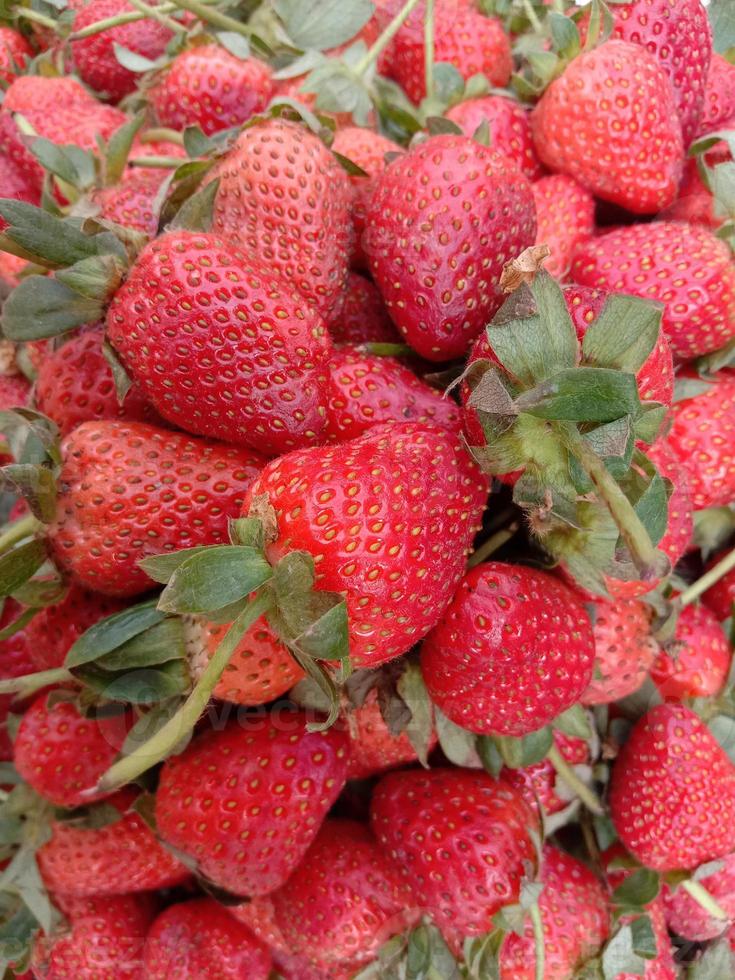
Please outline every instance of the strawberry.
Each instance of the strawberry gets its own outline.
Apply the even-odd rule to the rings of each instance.
[[[275,916],[290,951],[323,967],[338,966],[345,962],[366,963],[375,957],[381,945],[393,935],[402,932],[416,915],[411,913],[409,893],[398,871],[365,827],[351,820],[327,819],[301,862],[284,887],[272,895]]]
[[[728,504],[735,499],[735,456],[732,450],[732,434],[735,429],[735,373],[723,371],[715,375],[710,384],[701,391],[676,402],[672,408],[673,422],[668,438],[668,442],[681,468],[689,478],[692,503],[696,509]]]
[[[235,649],[214,691],[214,696],[222,700],[245,705],[261,705],[282,696],[304,676],[303,670],[298,666],[287,648],[275,635],[264,617],[255,623]],[[231,624],[219,624],[196,617],[186,617],[184,621],[184,633],[190,670],[195,681],[200,676]]]
[[[735,67],[720,54],[713,52],[705,87],[705,95],[697,132],[700,137],[717,130],[731,128],[731,122],[735,117]]]
[[[640,688],[659,651],[658,645],[651,633],[651,612],[649,607],[642,602],[626,599],[607,601],[596,598],[593,605],[589,606],[592,618],[595,644],[595,663],[592,679],[581,697],[582,703],[589,705],[610,703],[622,699]]]
[[[162,839],[195,859],[202,874],[221,887],[240,895],[264,895],[281,886],[300,862],[345,782],[348,751],[347,736],[333,728],[325,732],[306,732],[306,716],[281,712],[276,716],[258,717],[250,727],[234,723],[219,731],[209,730],[196,737],[180,755],[170,757],[164,764],[156,797],[156,823]]]
[[[680,700],[691,697],[715,697],[723,687],[728,676],[732,652],[726,635],[713,613],[704,605],[687,605],[677,619],[675,634],[670,644],[660,651],[651,669],[651,676],[665,700]]]
[[[328,439],[341,442],[358,437],[374,426],[386,422],[431,422],[459,431],[460,413],[457,404],[422,381],[406,366],[396,359],[363,353],[356,347],[346,345],[336,352],[330,362],[330,391],[326,432]]]
[[[544,886],[538,901],[543,931],[545,951],[544,980],[567,980],[586,959],[595,954],[605,941],[609,932],[610,907],[605,890],[600,882],[584,864],[547,843],[543,850],[539,880]],[[533,930],[529,920],[522,935],[511,932],[504,941],[500,953],[500,974],[504,980],[535,980],[535,954]]]
[[[113,714],[85,717],[71,701],[50,702],[51,694],[41,694],[23,714],[14,745],[14,764],[19,773],[38,793],[58,806],[75,807],[100,799],[105,795],[91,792],[99,779],[110,766],[120,751],[131,723],[131,718],[118,711]]]
[[[351,272],[348,277],[344,301],[338,313],[328,326],[330,335],[335,344],[392,343],[399,343],[401,339],[388,313],[378,290],[372,282],[355,272]]]
[[[667,925],[675,933],[684,939],[694,942],[702,942],[718,937],[728,927],[728,923],[711,917],[707,911],[683,888],[672,888],[665,884],[662,893]],[[699,882],[723,909],[731,923],[735,918],[735,854],[728,854],[719,862],[720,866],[698,878]]]
[[[427,772],[415,770],[387,774],[378,784],[372,797],[371,818],[372,829],[380,844],[397,863],[416,905],[431,915],[437,926],[450,936],[480,935],[490,930],[492,916],[505,905],[517,901],[523,880],[536,865],[536,852],[532,837],[537,831],[537,819],[519,794],[483,772],[458,769],[435,769]]]
[[[706,861],[715,860],[735,849],[735,768],[700,718],[688,708],[677,704],[655,706],[636,723],[613,768],[610,795],[611,814],[621,842],[642,864],[655,870],[691,869]]]
[[[27,627],[13,633],[10,637],[0,642],[0,678],[7,679],[23,676],[35,670],[26,634]],[[13,757],[13,746],[7,728],[7,716],[12,711],[17,711],[18,707],[12,694],[2,694],[0,698],[0,761],[10,761]],[[0,629],[7,629],[22,613],[22,608],[13,598],[7,598],[3,604],[0,614]]]
[[[94,190],[90,196],[92,202],[99,210],[99,216],[103,219],[142,233],[151,238],[156,235],[159,218],[158,211],[161,185],[166,176],[166,171],[161,169],[127,167],[118,184]]]
[[[160,124],[179,131],[196,124],[206,134],[210,135],[228,128],[239,126],[251,117],[265,109],[273,94],[272,71],[266,64],[254,58],[242,59],[230,53],[221,45],[212,43],[194,46],[179,53],[147,91],[147,97]]]
[[[546,573],[517,565],[489,562],[467,572],[441,622],[424,640],[420,664],[429,695],[447,717],[464,728],[482,734],[521,736],[541,728],[578,701],[591,679],[594,654],[593,631],[583,604],[567,586]]]
[[[575,58],[546,90],[532,113],[532,129],[537,152],[543,163],[552,170],[569,175],[597,196],[636,213],[655,213],[673,202],[682,172],[684,159],[682,137],[673,91],[662,68],[654,57],[642,51],[638,45],[615,39]],[[640,118],[646,118],[646,128],[640,126]]]
[[[0,375],[0,411],[17,408],[23,408],[28,404],[31,387],[24,375]],[[0,464],[4,465],[12,461],[12,456],[3,452],[0,456]]]
[[[378,179],[368,212],[365,245],[372,271],[393,320],[410,345],[428,360],[439,361],[461,356],[501,305],[502,295],[498,280],[504,263],[534,241],[536,232],[535,208],[530,184],[510,160],[464,136],[443,135],[429,138],[392,163]]]
[[[172,977],[181,976],[191,980],[207,980],[216,976],[220,980],[244,978],[248,980],[268,980],[271,969],[271,957],[267,948],[215,901],[209,898],[201,898],[171,906],[158,916],[147,935],[144,952],[145,977],[149,980],[168,980]]]
[[[362,705],[346,713],[345,719],[351,746],[351,751],[348,767],[348,779],[364,779],[390,769],[399,767],[417,760],[417,753],[405,731],[396,736],[391,733],[382,716],[376,691],[372,690]],[[436,745],[437,737],[433,733],[429,745],[429,751]]]
[[[564,809],[570,803],[570,795],[563,782],[558,777],[551,760],[547,758],[535,764],[517,769],[503,768],[502,779],[511,785],[524,799],[534,812],[540,815],[540,808],[547,815],[551,815]],[[554,730],[553,735],[554,743],[565,761],[572,766],[588,766],[590,759],[590,752],[588,743],[582,739],[565,735],[558,730]]]
[[[175,886],[188,879],[188,871],[172,854],[160,845],[147,825],[131,807],[137,794],[127,787],[105,801],[106,806],[112,806],[120,812],[120,819],[100,827],[75,826],[74,822],[53,822],[51,839],[40,848],[37,855],[38,864],[45,886],[53,892],[80,898],[102,895],[108,896]]]
[[[165,419],[195,433],[246,445],[273,456],[318,441],[325,424],[327,395],[325,363],[332,349],[322,319],[263,264],[243,257],[215,235],[174,230],[161,236],[142,249],[124,284],[117,290],[107,313],[107,335],[131,374],[137,379],[145,395]]]
[[[35,393],[37,407],[57,424],[62,435],[66,436],[84,422],[102,419],[124,419],[129,421],[158,422],[158,416],[143,396],[140,386],[134,382],[121,405],[118,399],[111,368],[103,353],[104,331],[99,326],[80,333],[55,350],[47,350],[38,370]]]
[[[549,245],[551,254],[544,264],[547,271],[559,278],[564,278],[569,271],[575,247],[593,237],[595,225],[595,203],[592,194],[571,177],[560,173],[540,178],[532,187],[538,220],[537,243]]]
[[[20,282],[19,273],[29,265],[27,261],[9,253],[0,253],[0,295],[5,295],[5,291],[13,288]],[[0,169],[0,178],[8,196],[15,199],[23,200],[36,205],[40,202],[40,194],[30,188],[26,197],[24,190],[15,191],[21,186],[15,184],[15,175],[9,175]],[[9,161],[0,158],[0,168]],[[23,187],[27,187],[25,179],[20,177]],[[0,228],[6,224],[3,219],[0,223]]]
[[[136,90],[138,82],[138,76],[119,62],[115,52],[115,44],[150,60],[155,60],[163,54],[173,35],[170,29],[153,18],[147,17],[130,23],[123,23],[96,33],[91,36],[70,41],[70,48],[75,68],[81,79],[101,96],[115,103]],[[78,32],[95,23],[122,15],[136,9],[126,0],[91,0],[75,15],[73,31]]]
[[[27,63],[33,56],[33,50],[24,36],[9,26],[0,26],[0,80],[8,86],[17,74],[24,69]]]
[[[715,232],[724,222],[725,216],[716,213],[715,198],[702,179],[697,161],[690,158],[685,166],[684,175],[680,184],[677,198],[671,206],[661,214],[667,220],[683,221],[695,225],[701,225]]]
[[[735,334],[735,272],[727,246],[706,229],[678,222],[658,221],[616,229],[584,243],[577,250],[571,269],[571,277],[580,284],[634,295],[664,303],[663,327],[671,344],[675,357],[685,360],[713,351],[727,344]]]
[[[286,941],[276,920],[272,895],[252,896],[242,903],[228,906],[228,912],[238,921],[246,925],[253,934],[271,949],[274,954],[289,953]]]
[[[133,595],[149,588],[150,580],[137,563],[146,556],[197,545],[226,543],[228,518],[236,516],[246,488],[263,463],[253,452],[166,431],[141,423],[101,420],[84,423],[63,441],[56,516],[47,529],[50,548],[58,564],[80,584],[108,595]]]
[[[352,196],[349,179],[333,155],[315,135],[300,125],[281,119],[269,119],[257,123],[242,132],[231,149],[210,172],[206,179],[220,181],[214,204],[213,230],[247,254],[260,260],[301,294],[308,304],[326,317],[339,306],[345,286],[352,244],[351,206]]]
[[[532,182],[544,175],[544,170],[537,156],[531,133],[529,112],[521,104],[504,95],[492,95],[460,102],[445,113],[446,117],[462,129],[465,136],[472,137],[484,121],[488,124],[491,147],[511,159]]]
[[[350,653],[353,666],[376,666],[403,654],[433,627],[450,601],[464,571],[465,559],[486,502],[487,484],[456,433],[423,423],[397,423],[381,426],[346,444],[298,451],[267,464],[250,489],[243,508],[245,515],[253,498],[265,495],[276,512],[277,536],[266,552],[273,563],[293,548],[295,542],[315,557],[317,588],[345,594],[350,626]]]
[[[735,570],[731,570],[724,575],[702,595],[702,603],[711,610],[718,622],[725,622],[733,613],[733,602],[735,602]],[[714,555],[705,566],[705,572],[709,570],[729,553],[727,549]]]

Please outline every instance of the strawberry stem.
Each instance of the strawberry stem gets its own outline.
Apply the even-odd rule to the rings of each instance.
[[[152,156],[148,157],[138,157],[127,160],[129,165],[142,168],[173,169],[181,166],[184,161],[180,158],[157,156]]]
[[[248,38],[252,35],[252,30],[248,26],[216,9],[210,8],[201,0],[172,0],[174,6],[192,13],[203,22],[241,35]]]
[[[415,7],[419,4],[420,0],[408,0],[389,24],[384,31],[354,68],[354,74],[359,77],[363,75],[377,59],[393,38]]]
[[[155,20],[170,30],[174,33],[187,33],[188,29],[185,25],[170,18],[159,8],[150,5],[141,0],[129,0],[130,4],[138,10],[145,17]]]
[[[183,146],[183,135],[179,131],[163,127],[146,130],[139,138],[140,142],[144,144],[159,141],[167,141]]]
[[[545,948],[543,926],[539,906],[536,901],[530,908],[529,913],[532,925],[534,941],[535,963],[535,980],[544,980],[545,972]]]
[[[24,699],[46,686],[69,683],[75,680],[74,676],[64,668],[55,668],[0,681],[0,695],[12,694],[18,695],[20,699]]]
[[[543,31],[543,26],[540,21],[534,10],[530,0],[523,0],[523,6],[524,12],[531,26],[535,32],[540,33]]]
[[[27,8],[16,7],[13,13],[17,16],[24,19],[30,20],[40,25],[48,28],[56,32],[58,28],[58,24],[53,19],[34,10]]]
[[[0,533],[0,552],[2,552],[26,538],[33,536],[41,527],[40,521],[32,514],[28,514],[18,519],[8,526],[4,532]]]
[[[268,610],[273,601],[270,592],[257,596],[233,622],[183,705],[150,739],[130,754],[119,759],[100,780],[95,791],[107,792],[121,787],[165,759],[174,752],[178,743],[191,732],[206,707],[217,684],[236,648],[249,628]]]
[[[507,527],[500,530],[491,536],[473,552],[467,563],[467,569],[473,568],[484,561],[493,554],[516,534],[519,529],[519,524],[516,520]]]
[[[679,605],[683,607],[693,602],[735,567],[735,549],[733,549],[700,578],[679,595]]]
[[[602,804],[596,793],[580,779],[574,770],[562,756],[556,744],[552,744],[546,756],[552,764],[557,774],[579,798],[591,812],[597,815],[601,815],[605,812]]]
[[[720,921],[728,921],[729,918],[727,913],[701,883],[692,879],[688,879],[682,882],[681,886],[694,900],[706,912],[714,919]]]
[[[435,48],[435,0],[427,0],[425,14],[425,79],[426,97],[431,99],[434,95],[434,70]]]
[[[92,23],[81,29],[70,34],[68,40],[72,41],[79,40],[104,32],[112,28],[141,20],[149,16],[137,10],[121,13]],[[171,4],[161,4],[158,12],[173,12],[176,8]]]

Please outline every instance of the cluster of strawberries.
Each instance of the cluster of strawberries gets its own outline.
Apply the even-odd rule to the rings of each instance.
[[[0,622],[0,974],[52,980],[675,980],[735,978],[735,682],[731,625],[735,590],[735,64],[735,12],[726,0],[688,0],[599,0],[569,9],[564,0],[253,0],[17,0],[0,10],[0,282],[2,286]]]

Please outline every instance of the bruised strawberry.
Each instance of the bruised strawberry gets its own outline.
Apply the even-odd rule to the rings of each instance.
[[[166,171],[149,168],[130,168],[126,170],[118,183],[94,191],[90,196],[92,202],[99,210],[99,216],[106,220],[144,234],[150,238],[154,237],[157,231],[159,220],[158,207],[162,182],[166,175]]]
[[[521,768],[514,769],[506,768],[502,769],[502,779],[517,790],[534,812],[539,813],[540,807],[546,815],[551,815],[564,809],[572,799],[563,782],[558,776],[551,761],[546,757],[541,762]],[[590,760],[590,752],[588,743],[582,739],[565,735],[558,730],[554,730],[553,737],[556,747],[564,760],[572,766],[586,766]]]
[[[659,653],[651,669],[651,677],[665,700],[680,700],[691,697],[712,697],[718,694],[725,684],[729,671],[732,652],[726,635],[713,613],[703,605],[687,605],[681,612],[677,620],[674,637]]]
[[[537,244],[547,244],[552,252],[545,264],[545,268],[555,277],[564,278],[569,271],[575,247],[593,236],[595,225],[595,203],[592,194],[571,177],[560,173],[538,179],[532,186],[538,222]]]
[[[392,734],[382,716],[377,695],[373,689],[368,695],[365,701],[361,706],[346,713],[345,720],[348,734],[350,739],[351,751],[348,767],[348,779],[364,779],[393,768],[417,761],[417,753],[405,731],[396,736]],[[429,744],[429,751],[436,745],[437,737],[433,732]]]
[[[683,888],[673,888],[665,884],[662,891],[667,925],[675,933],[684,939],[694,942],[703,942],[720,936],[727,927],[727,922],[713,917]],[[731,922],[735,919],[735,854],[730,854],[722,858],[719,865],[697,879],[727,915],[727,919]]]
[[[348,275],[347,287],[343,303],[338,314],[328,325],[330,336],[335,344],[392,343],[400,343],[401,339],[389,315],[378,290],[372,282],[359,274],[353,272]]]
[[[735,570],[731,570],[724,575],[702,595],[702,603],[713,612],[718,622],[725,622],[733,613],[733,604],[735,600]],[[705,566],[705,572],[709,570],[730,552],[726,550],[716,554]]]
[[[489,146],[512,160],[531,181],[537,180],[545,173],[535,150],[531,133],[529,112],[521,104],[504,95],[491,95],[458,103],[446,112],[446,117],[462,129],[465,136],[472,137],[483,123],[487,123],[489,130]]]
[[[648,606],[639,601],[624,599],[613,601],[596,599],[590,607],[593,624],[595,647],[595,661],[592,679],[580,699],[585,705],[606,704],[622,699],[637,690],[643,683],[659,651],[659,647],[651,632],[651,612]]]

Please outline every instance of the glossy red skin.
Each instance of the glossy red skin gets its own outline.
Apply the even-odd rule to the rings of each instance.
[[[638,45],[612,40],[575,58],[558,78],[549,85],[532,114],[532,128],[537,154],[549,169],[569,175],[597,196],[639,214],[653,214],[670,205],[675,198],[684,163],[684,151],[673,91],[662,68],[653,56],[643,53]],[[647,123],[644,131],[639,124],[643,117]]]
[[[573,178],[563,174],[553,174],[536,181],[532,186],[538,221],[537,244],[547,244],[552,252],[544,263],[544,268],[557,278],[563,279],[568,273],[576,246],[592,237],[595,227],[595,200],[591,193]]]
[[[333,348],[321,318],[263,264],[243,257],[215,235],[174,230],[159,237],[142,250],[127,279],[114,296],[107,315],[107,334],[125,366],[162,417],[190,432],[248,446],[266,455],[277,455],[321,441],[325,424],[327,399],[327,361]]]
[[[696,136],[700,137],[722,128],[726,128],[731,119],[735,118],[735,66],[731,64],[720,54],[713,52],[712,58],[707,76],[704,100]]]
[[[596,598],[591,609],[595,642],[595,663],[592,680],[580,698],[585,705],[606,704],[622,699],[637,690],[644,681],[659,651],[658,645],[651,633],[651,610],[645,603],[627,599],[620,599],[612,601]]]
[[[411,914],[409,893],[398,870],[377,843],[368,829],[356,821],[327,819],[299,866],[283,888],[272,895],[276,920],[286,941],[288,950],[321,966],[340,965],[345,962],[368,963],[375,958],[381,946],[392,936],[405,930],[419,916]]]
[[[210,898],[203,898],[171,906],[158,916],[147,935],[144,953],[145,980],[165,980],[180,976],[192,980],[208,980],[215,977],[219,980],[268,980],[271,968],[271,956],[267,948],[229,914],[225,908]]]
[[[417,761],[417,755],[406,732],[402,732],[396,736],[391,733],[382,717],[376,691],[372,690],[368,695],[363,705],[346,713],[345,720],[347,731],[350,739],[351,751],[348,766],[348,779],[364,779],[382,772]],[[429,744],[429,751],[436,745],[437,737],[433,732]]]
[[[115,102],[136,90],[141,75],[123,67],[117,59],[113,46],[117,44],[152,61],[164,54],[167,45],[173,35],[171,29],[151,18],[146,18],[132,23],[120,24],[86,38],[70,41],[70,48],[75,68],[81,79],[101,96]],[[134,10],[133,6],[124,0],[91,0],[77,13],[74,22],[74,32],[80,31],[92,24]]]
[[[393,162],[378,179],[368,212],[365,242],[372,272],[392,318],[408,344],[429,361],[441,361],[463,355],[503,302],[499,279],[504,264],[534,242],[536,234],[535,207],[530,183],[509,159],[464,136],[442,135],[427,139]]]
[[[679,401],[672,407],[673,423],[667,439],[682,469],[689,477],[692,503],[695,509],[728,504],[735,499],[735,452],[733,448],[733,435],[735,431],[735,373],[724,371],[714,376],[714,381],[708,389],[690,398]]]
[[[385,850],[395,861],[418,906],[432,917],[437,926],[451,935],[474,936],[490,930],[492,916],[503,906],[517,901],[521,884],[536,865],[536,853],[530,834],[537,830],[537,820],[521,796],[508,786],[479,771],[456,769],[433,769],[428,771],[412,770],[388,774],[378,784],[373,794],[371,817],[373,832]]]
[[[677,704],[655,706],[636,723],[613,768],[609,800],[612,819],[622,844],[644,865],[658,871],[695,868],[705,862],[717,859],[735,849],[735,768],[703,722],[690,709]]]
[[[142,233],[151,238],[155,236],[158,228],[159,218],[158,209],[161,185],[167,174],[166,170],[154,170],[150,168],[127,168],[119,182],[111,186],[95,190],[90,196],[92,201],[99,209],[99,217]]]
[[[396,330],[378,290],[372,282],[356,272],[351,272],[348,277],[344,301],[337,315],[328,324],[330,336],[335,344],[390,343],[401,343],[402,339]]]
[[[659,654],[651,670],[651,676],[665,700],[677,701],[690,697],[712,697],[718,694],[725,684],[729,671],[732,653],[726,634],[711,611],[702,605],[689,605],[684,608],[678,618],[674,638]]]
[[[490,95],[465,101],[453,106],[445,113],[446,117],[461,128],[465,136],[472,137],[483,122],[487,121],[490,135],[490,147],[510,158],[532,182],[544,175],[544,169],[536,153],[531,133],[529,111],[512,98],[499,95]]]
[[[489,561],[467,572],[441,622],[425,639],[421,653],[421,668],[429,695],[447,717],[462,727],[479,734],[521,736],[537,730],[577,702],[591,679],[594,656],[593,630],[583,604],[567,586],[549,574],[521,566]]]
[[[705,228],[669,221],[656,221],[617,229],[590,240],[577,249],[570,276],[580,284],[634,295],[664,303],[663,328],[669,339],[675,358],[686,360],[721,348],[735,335],[735,271],[727,245]]]
[[[102,328],[93,328],[77,335],[55,350],[47,350],[39,366],[35,390],[36,407],[56,423],[62,435],[68,435],[83,422],[102,419],[117,419],[154,423],[160,421],[154,409],[145,399],[138,383],[133,383],[122,404],[119,403],[111,368],[103,353],[104,332]]]
[[[0,641],[0,677],[8,679],[25,675],[34,672],[35,666],[31,657],[25,627],[15,633],[7,639]],[[10,761],[13,757],[13,747],[6,725],[7,715],[11,712],[16,713],[19,708],[14,695],[0,695],[0,761]],[[13,598],[7,597],[0,612],[0,629],[5,629],[22,614],[22,608]]]
[[[664,883],[662,893],[667,923],[672,932],[692,942],[702,942],[718,937],[727,927],[727,923],[713,918],[682,888],[673,889]],[[701,884],[726,913],[730,923],[735,919],[735,854],[729,854],[722,859],[722,866],[713,872],[698,879]]]
[[[557,774],[553,765],[547,757],[537,764],[518,769],[503,768],[501,778],[519,792],[534,812],[538,814],[541,807],[546,815],[551,815],[564,809],[570,802],[569,792]],[[567,736],[558,730],[554,730],[553,735],[555,745],[564,759],[572,766],[589,764],[590,759],[589,744],[582,739]],[[557,789],[564,795],[560,796]]]
[[[235,723],[219,731],[210,730],[195,738],[182,753],[165,761],[156,798],[156,822],[161,838],[195,859],[201,872],[219,886],[239,895],[264,895],[280,887],[299,864],[345,781],[349,744],[345,734],[333,728],[324,733],[306,733],[306,716],[298,712],[254,718],[250,727]]]
[[[140,423],[102,420],[84,423],[63,441],[57,510],[54,521],[47,528],[48,541],[56,563],[82,585],[107,595],[130,596],[147,590],[152,582],[137,564],[142,558],[198,545],[228,543],[227,519],[238,515],[246,489],[264,462],[252,451],[198,439]]]
[[[268,119],[243,130],[232,148],[207,175],[205,182],[220,180],[215,200],[212,230],[249,255],[263,262],[272,272],[284,280],[326,319],[338,308],[344,292],[352,249],[352,189],[348,176],[334,156],[316,135],[302,126],[283,119]]]
[[[219,44],[205,44],[189,48],[178,55],[146,94],[160,124],[181,131],[188,126],[197,125],[208,135],[239,125],[266,108],[273,94],[272,71],[266,64],[253,58],[243,60],[230,53]]]
[[[733,604],[735,600],[735,570],[731,570],[722,577],[702,595],[702,603],[712,611],[719,622],[723,622],[733,614]],[[712,557],[705,567],[705,572],[709,570],[729,553],[729,549],[724,549]]]
[[[77,827],[70,823],[53,822],[51,839],[40,848],[37,855],[39,869],[45,885],[50,891],[78,898],[102,895],[107,896],[172,887],[182,883],[190,877],[187,869],[167,850],[160,845],[140,816],[130,809],[136,794],[129,787],[107,800],[106,804],[114,805],[123,815],[121,819],[98,829]]]
[[[592,872],[581,862],[547,843],[543,850],[540,879],[544,887],[538,902],[543,929],[545,951],[544,980],[567,980],[584,961],[596,954],[606,940],[610,930],[610,908],[606,890]],[[510,932],[500,950],[500,969],[503,980],[534,980],[536,963],[532,923],[528,921],[522,936]]]
[[[350,653],[353,666],[376,666],[402,655],[437,623],[463,575],[466,558],[485,505],[488,485],[457,434],[437,426],[420,423],[395,423],[379,427],[348,443],[299,451],[268,463],[249,491],[242,511],[246,514],[254,496],[266,493],[277,514],[278,538],[267,550],[274,564],[297,544],[316,558],[316,588],[344,593],[348,612]]]
[[[9,26],[0,26],[0,79],[9,85],[20,69],[22,71],[28,60],[32,59],[34,53],[32,48],[24,36]],[[3,196],[7,196],[4,191]]]

